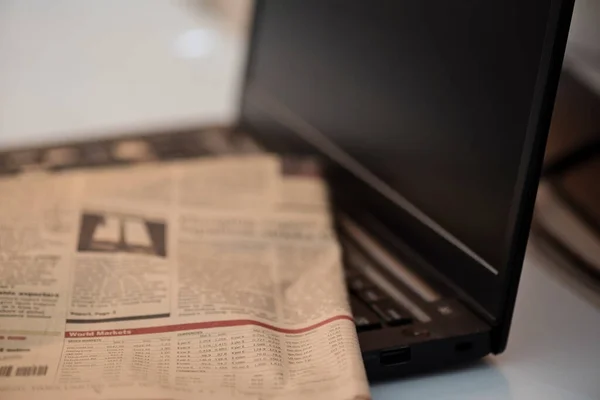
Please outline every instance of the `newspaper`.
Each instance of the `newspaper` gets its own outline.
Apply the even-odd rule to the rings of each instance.
[[[301,399],[368,399],[369,392],[354,325],[347,301],[340,256],[327,207],[327,195],[323,182],[311,175],[282,176],[281,160],[267,155],[250,155],[242,157],[211,157],[197,160],[61,173],[34,172],[0,179],[0,399]]]

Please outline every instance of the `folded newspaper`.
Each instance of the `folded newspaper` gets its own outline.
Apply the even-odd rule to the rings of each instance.
[[[266,155],[249,155],[242,157],[211,157],[196,160],[60,173],[34,172],[0,179],[0,399],[30,399],[366,399],[370,395],[346,295],[340,253],[328,211],[326,190],[320,179],[310,173],[283,177],[280,159]]]

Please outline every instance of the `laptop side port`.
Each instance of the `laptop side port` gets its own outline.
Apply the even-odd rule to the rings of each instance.
[[[404,347],[396,349],[383,351],[380,354],[380,364],[384,366],[391,366],[404,364],[410,362],[411,358],[411,349],[408,347]]]

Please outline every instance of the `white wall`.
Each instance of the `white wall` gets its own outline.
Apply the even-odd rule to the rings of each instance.
[[[241,30],[235,29],[231,14],[211,5],[207,1],[177,0],[0,0],[0,147],[10,147],[33,143],[111,134],[123,131],[181,124],[227,123],[235,117],[241,64],[244,56],[244,38]]]

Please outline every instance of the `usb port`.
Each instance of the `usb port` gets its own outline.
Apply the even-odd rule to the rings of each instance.
[[[380,364],[384,366],[391,366],[403,364],[408,363],[411,359],[411,351],[409,347],[400,348],[392,350],[384,351],[380,353]]]

